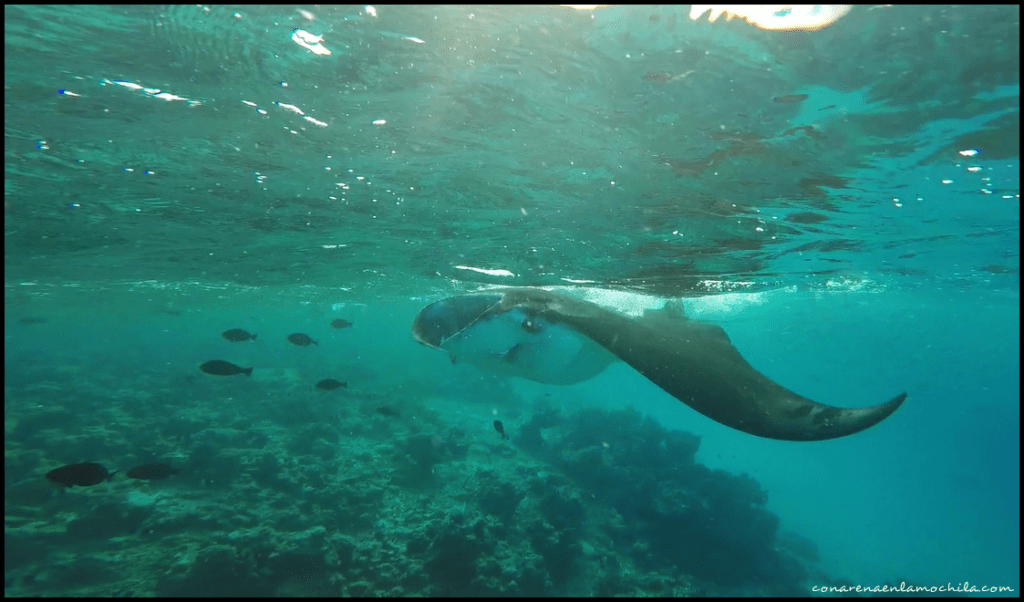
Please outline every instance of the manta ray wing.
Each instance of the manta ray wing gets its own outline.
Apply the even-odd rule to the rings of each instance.
[[[603,347],[678,400],[719,423],[750,434],[771,439],[798,441],[826,440],[854,434],[877,424],[897,410],[906,398],[905,392],[880,405],[861,408],[840,408],[819,403],[803,397],[776,383],[755,369],[745,360],[720,327],[687,319],[678,312],[648,312],[639,320],[616,313],[595,304],[539,289],[514,288],[487,291],[487,302],[458,297],[446,301],[443,307],[447,314],[454,308],[488,308],[479,315],[449,317],[452,327],[516,310],[572,329]],[[413,331],[417,340],[434,347],[438,347],[428,334],[440,330],[430,319],[438,311],[429,306],[418,315]]]

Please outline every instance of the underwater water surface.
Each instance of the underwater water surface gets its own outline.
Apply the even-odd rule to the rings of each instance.
[[[832,596],[846,588],[918,587],[983,596],[1019,593],[1019,6],[764,7],[741,14],[708,7],[187,6],[5,6],[5,596]],[[838,408],[872,407],[906,391],[903,407],[867,430],[821,442],[761,438],[704,416],[654,383],[653,358],[626,359],[615,338],[597,342],[609,367],[576,384],[556,385],[513,376],[555,365],[561,354],[591,349],[560,327],[558,312],[521,317],[516,333],[481,330],[492,316],[462,320],[430,349],[413,338],[414,319],[429,304],[495,287],[538,287],[624,315],[622,333],[663,313],[676,321],[648,335],[674,341],[696,322],[718,325],[698,363],[669,369],[740,391],[740,375],[700,368],[727,344],[766,378],[802,396]]]

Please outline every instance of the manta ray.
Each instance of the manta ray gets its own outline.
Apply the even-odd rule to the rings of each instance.
[[[447,298],[427,305],[417,314],[412,329],[413,338],[426,346],[448,352],[453,362],[466,362],[488,370],[548,384],[565,385],[581,382],[597,376],[615,361],[623,361],[674,398],[707,417],[733,429],[764,438],[793,441],[819,441],[847,436],[864,430],[884,420],[900,407],[907,395],[902,393],[882,404],[863,408],[841,408],[818,403],[787,389],[756,370],[741,355],[720,326],[692,320],[670,306],[660,310],[647,310],[639,319],[623,315],[592,303],[537,288],[506,288]]]

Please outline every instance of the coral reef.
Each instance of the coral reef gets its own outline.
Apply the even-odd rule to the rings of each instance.
[[[43,456],[26,454],[11,464],[11,499],[22,501],[7,511],[17,529],[8,538],[15,548],[48,529],[76,542],[82,552],[65,572],[93,570],[109,579],[110,572],[96,568],[126,554],[155,568],[152,575],[112,589],[84,579],[66,591],[78,595],[214,596],[218,595],[479,596],[773,594],[801,594],[814,544],[791,534],[778,538],[778,518],[764,509],[768,496],[752,478],[707,468],[695,462],[699,437],[666,429],[632,409],[562,412],[544,398],[519,418],[511,441],[502,441],[490,428],[490,417],[479,416],[479,432],[446,418],[443,399],[434,398],[429,405],[385,417],[368,405],[343,408],[328,420],[294,421],[259,420],[223,409],[215,427],[191,417],[203,409],[186,404],[160,425],[168,431],[148,444],[154,455],[178,453],[183,473],[167,481],[145,486],[121,480],[45,500],[42,512],[25,505],[41,499],[32,487],[18,483]],[[48,567],[55,552],[44,549],[9,561],[15,592],[52,592],[67,582]],[[122,434],[86,426],[86,457],[116,456]],[[14,429],[32,429],[51,420],[67,422],[64,412],[50,407],[15,423]],[[367,396],[365,404],[381,404],[382,398]],[[190,431],[177,435],[166,424]]]

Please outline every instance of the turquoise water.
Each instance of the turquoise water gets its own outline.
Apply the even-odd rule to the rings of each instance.
[[[5,593],[9,595],[482,595],[800,595],[822,586],[953,585],[1019,587],[1019,7],[858,7],[819,30],[773,30],[668,6],[597,9],[394,7],[188,7],[5,7]],[[493,285],[547,287],[634,316],[680,297],[690,318],[719,324],[753,367],[803,396],[842,408],[874,405],[907,390],[908,402],[883,423],[850,437],[808,444],[761,439],[724,427],[692,411],[621,362],[585,383],[563,387],[498,376],[414,343],[409,331],[425,304]],[[149,484],[120,475],[95,486],[55,491],[43,476],[55,467],[97,461],[112,471],[160,461],[183,472]],[[197,366],[214,358],[253,368],[252,376],[207,376]],[[230,343],[220,335],[232,327],[258,334],[254,342]],[[320,344],[300,348],[285,338],[299,331]],[[325,377],[349,384],[332,392],[312,386]]]

